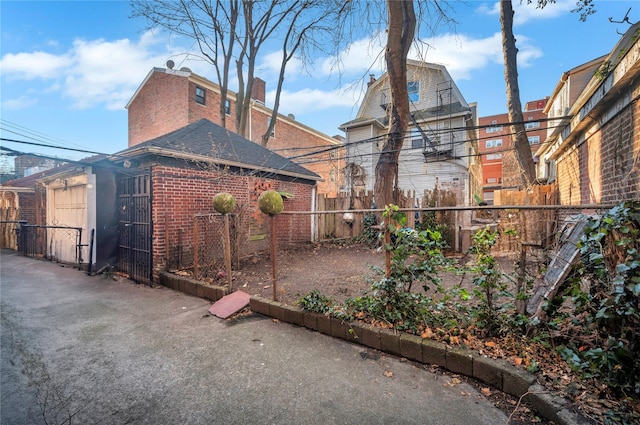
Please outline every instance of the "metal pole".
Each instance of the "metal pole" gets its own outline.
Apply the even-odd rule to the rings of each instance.
[[[270,216],[271,226],[271,251],[272,273],[273,299],[275,301],[277,301],[277,291],[276,270],[276,246],[275,239],[276,235],[275,228],[275,216]]]
[[[227,275],[228,285],[228,290],[230,294],[232,291],[232,280],[231,265],[230,232],[229,218],[228,214],[224,214],[224,227],[225,237],[224,241],[225,245],[225,259]]]
[[[92,229],[91,232],[89,248],[89,259],[88,263],[87,274],[90,275],[92,274],[93,251],[94,240],[95,236],[95,229]]]

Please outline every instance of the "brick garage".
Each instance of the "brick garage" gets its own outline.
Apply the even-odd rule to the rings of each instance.
[[[185,264],[193,257],[194,237],[194,216],[208,214],[213,218],[217,215],[212,206],[212,197],[221,192],[229,192],[237,199],[234,214],[240,218],[237,224],[243,256],[249,254],[252,250],[265,249],[265,241],[249,241],[258,232],[264,232],[269,220],[257,207],[258,196],[265,190],[271,189],[287,193],[285,211],[310,211],[317,181],[320,177],[298,165],[207,120],[201,120],[179,130],[128,149],[118,154],[119,158],[126,159],[138,168],[148,170],[151,180],[151,206],[153,227],[152,256],[153,268],[156,272],[174,266],[176,256],[180,254]],[[285,247],[310,241],[312,237],[310,215],[293,215],[283,214],[275,217],[278,246]],[[220,239],[214,239],[211,243],[216,244]]]

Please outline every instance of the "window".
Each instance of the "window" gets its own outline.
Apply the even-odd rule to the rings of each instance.
[[[418,148],[423,148],[423,142],[422,135],[418,129],[414,127],[411,131],[411,148],[415,149]]]
[[[487,178],[486,181],[486,183],[497,183],[497,178]]]
[[[330,158],[336,158],[336,152],[335,150],[331,150],[330,153]]]
[[[335,169],[331,169],[330,172],[330,180],[331,182],[335,182],[336,178],[336,171]]]
[[[206,93],[204,89],[200,87],[196,86],[195,91],[195,101],[200,104],[205,105],[206,103]]]
[[[535,129],[540,128],[540,122],[536,121],[532,122],[529,122],[525,123],[525,129],[527,130],[531,130]]]
[[[270,137],[275,137],[275,123],[274,126],[271,132]],[[270,126],[272,121],[270,116],[268,119],[268,127]]]
[[[540,136],[529,136],[528,139],[530,145],[536,145],[540,143]]]
[[[492,126],[486,128],[486,133],[493,133],[500,132],[503,130],[503,126],[501,125],[496,125],[498,121],[494,120],[491,122]]]
[[[410,102],[419,102],[420,99],[419,94],[419,81],[411,81],[407,83],[408,97]]]
[[[487,140],[485,143],[485,147],[488,148],[493,148],[502,146],[502,139],[495,139],[491,140]]]
[[[230,110],[231,104],[230,106],[230,101],[231,100],[227,99],[225,101],[225,114],[230,115],[231,111]]]
[[[502,154],[500,153],[496,153],[492,154],[487,154],[486,157],[487,160],[497,160],[502,158]]]

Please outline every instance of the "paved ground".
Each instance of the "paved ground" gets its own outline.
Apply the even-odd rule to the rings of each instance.
[[[507,418],[471,386],[457,382],[447,375],[437,375],[396,358],[314,332],[255,315],[232,321],[224,321],[207,314],[209,302],[164,288],[153,288],[99,276],[90,277],[80,271],[50,263],[21,257],[11,251],[2,251],[0,259],[1,333],[1,392],[0,423],[9,425],[32,424],[422,424],[504,424]]]

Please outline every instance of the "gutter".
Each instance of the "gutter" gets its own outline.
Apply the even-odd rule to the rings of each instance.
[[[251,169],[263,172],[274,173],[280,175],[314,181],[324,181],[320,176],[314,176],[297,173],[284,170],[267,167],[262,167],[234,161],[217,159],[208,156],[183,153],[172,150],[152,146],[150,147],[143,147],[132,150],[123,155],[119,154],[120,160],[123,156],[132,157],[147,154],[159,155],[165,157],[183,159],[193,161],[210,163],[245,169]],[[115,156],[108,159],[117,159]]]

